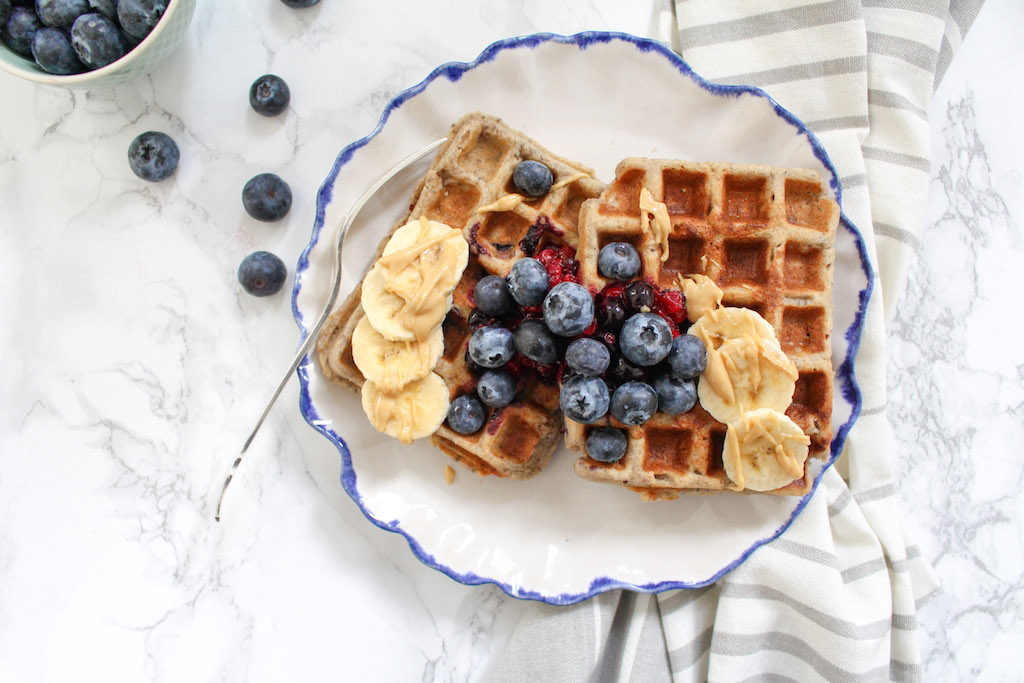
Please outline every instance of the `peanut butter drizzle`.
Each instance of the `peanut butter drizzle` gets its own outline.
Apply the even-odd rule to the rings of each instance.
[[[668,237],[671,232],[671,225],[666,204],[655,200],[647,188],[643,187],[640,191],[639,200],[639,205],[641,213],[641,228],[643,232],[653,234],[660,246],[661,253],[660,260],[665,263],[669,256],[669,248]],[[650,219],[653,214],[653,223]]]
[[[568,185],[580,179],[591,177],[591,173],[581,172],[577,172],[561,179],[554,183],[551,188],[552,191]]]
[[[702,274],[692,274],[685,276],[679,274],[677,278],[677,282],[684,295],[687,311],[687,318],[691,323],[695,322],[704,314],[720,307],[723,299],[723,292],[711,278]]]
[[[478,208],[476,213],[497,212],[508,211],[515,208],[525,201],[525,197],[519,194],[512,193],[503,196],[491,204]]]

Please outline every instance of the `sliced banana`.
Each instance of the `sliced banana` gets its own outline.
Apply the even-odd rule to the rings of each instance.
[[[739,337],[762,337],[777,341],[774,328],[758,313],[749,309],[737,307],[717,307],[706,311],[695,323],[688,332],[702,338],[711,349],[712,343],[716,349],[724,340]]]
[[[421,217],[396,230],[385,247],[378,262],[383,269],[387,290],[405,301],[411,300],[425,287],[430,290],[439,290],[445,294],[453,291],[468,263],[468,245],[461,230],[452,228],[442,222],[430,221]]]
[[[385,338],[394,341],[413,341],[417,339],[416,332],[407,322],[420,323],[427,331],[440,324],[451,307],[453,299],[451,294],[438,293],[423,300],[424,305],[418,315],[402,315],[406,302],[386,289],[386,282],[381,265],[376,263],[367,274],[363,281],[361,293],[361,304],[371,326]]]
[[[440,326],[436,327],[426,340],[416,341],[393,341],[386,339],[372,327],[365,315],[356,326],[352,338],[352,348],[353,360],[364,377],[386,393],[394,393],[408,383],[418,380],[431,373],[443,351],[443,335]]]
[[[362,406],[368,418],[376,429],[407,444],[417,439],[433,434],[444,423],[449,405],[449,393],[444,381],[437,373],[432,372],[424,377],[408,384],[395,393],[385,393],[373,381],[365,381],[361,393]]]
[[[724,470],[739,490],[769,491],[782,487],[803,476],[810,440],[792,420],[781,412],[764,408],[750,411],[728,425],[723,456]]]

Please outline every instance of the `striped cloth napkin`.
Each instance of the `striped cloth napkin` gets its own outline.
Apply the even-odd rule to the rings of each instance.
[[[670,33],[663,37],[701,76],[719,83],[758,85],[809,125],[823,143],[842,178],[844,211],[862,231],[878,277],[856,363],[864,408],[835,467],[826,472],[818,491],[790,529],[716,584],[699,590],[665,592],[657,595],[611,592],[569,609],[540,605],[527,611],[492,671],[491,679],[517,681],[555,680],[724,681],[785,677],[777,680],[920,680],[921,670],[916,604],[938,587],[934,574],[904,530],[890,463],[896,455],[886,413],[885,324],[899,299],[923,228],[929,178],[929,100],[984,0],[678,0],[661,0],[655,8]]]

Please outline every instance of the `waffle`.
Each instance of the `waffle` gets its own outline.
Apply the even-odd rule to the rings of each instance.
[[[678,288],[679,275],[703,272],[723,290],[723,305],[745,307],[756,311],[773,326],[784,350],[799,371],[793,401],[786,413],[810,438],[810,457],[826,458],[830,449],[833,376],[831,357],[833,244],[839,209],[819,177],[810,171],[762,166],[641,159],[626,159],[617,166],[615,180],[599,198],[585,202],[581,211],[578,255],[583,282],[596,292],[608,282],[597,273],[597,254],[607,242],[632,242],[642,257],[643,278],[663,288]],[[672,499],[684,491],[713,492],[727,490],[730,484],[721,460],[727,426],[713,419],[699,404],[683,416],[659,413],[639,427],[627,427],[608,415],[590,427],[566,420],[566,444],[583,455],[575,462],[575,473],[586,479],[620,484],[639,491],[646,499]],[[601,463],[586,456],[585,441],[588,428],[609,425],[626,430],[630,438],[625,456],[616,463]],[[663,263],[658,239],[641,230],[639,195],[643,187],[667,207],[670,219],[669,256]],[[798,495],[807,492],[812,482],[806,467],[802,478],[769,493]]]
[[[472,296],[476,281],[489,274],[506,275],[515,261],[549,245],[576,245],[579,210],[585,200],[598,197],[606,186],[595,179],[590,169],[549,152],[534,141],[495,118],[478,113],[467,115],[457,122],[412,197],[409,213],[394,228],[421,216],[462,229],[470,245],[470,262],[453,294],[453,307],[443,322],[444,352],[435,369],[448,385],[451,399],[474,390],[476,381],[465,361],[470,333],[468,318],[473,308]],[[478,473],[517,479],[532,477],[546,465],[561,439],[562,420],[558,410],[558,387],[524,375],[522,389],[511,405],[490,412],[481,432],[464,436],[443,425],[431,438],[433,445]],[[359,286],[328,319],[317,343],[317,354],[323,374],[330,380],[357,391],[364,381],[352,358],[351,336],[362,315]],[[540,199],[526,201],[502,210],[480,210],[515,192],[511,179],[515,166],[524,159],[537,160],[553,170],[555,181],[552,191]],[[391,234],[382,241],[375,257],[379,257]]]

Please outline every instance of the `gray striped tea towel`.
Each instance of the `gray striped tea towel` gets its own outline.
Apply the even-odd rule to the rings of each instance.
[[[892,476],[893,439],[886,415],[885,324],[902,292],[907,270],[923,228],[929,178],[929,100],[983,0],[680,0],[672,7],[664,0],[654,8],[671,34],[659,37],[679,51],[697,72],[713,82],[757,85],[808,124],[825,146],[842,179],[844,212],[862,231],[877,277],[856,362],[864,409],[849,436],[843,456],[824,476],[820,487],[793,526],[713,586],[656,595],[612,592],[571,608],[531,605],[492,670],[493,680],[692,680],[920,680],[921,674],[915,605],[938,586],[932,571],[904,531]]]

